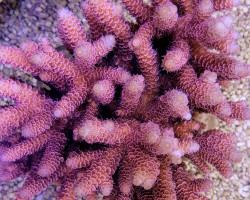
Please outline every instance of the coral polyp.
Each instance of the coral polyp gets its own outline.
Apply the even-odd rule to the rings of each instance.
[[[15,103],[0,109],[0,181],[9,181],[20,176],[25,176],[25,182],[17,193],[17,199],[22,200],[30,199],[54,182],[61,184],[56,199],[63,200],[72,200],[82,197],[95,200],[100,193],[105,200],[128,200],[132,199],[145,200],[181,200],[208,199],[200,193],[211,189],[213,183],[205,176],[210,173],[209,164],[213,165],[225,179],[233,175],[232,163],[241,161],[241,154],[236,148],[237,137],[232,133],[227,133],[217,130],[200,131],[204,125],[193,118],[193,112],[209,112],[229,123],[233,120],[250,120],[250,111],[245,101],[233,102],[226,100],[221,90],[220,86],[226,82],[250,76],[250,66],[233,58],[240,50],[236,42],[237,32],[232,29],[232,18],[228,16],[212,17],[213,12],[229,9],[239,4],[237,0],[151,0],[149,5],[140,0],[122,0],[122,5],[108,0],[86,0],[81,5],[90,30],[86,32],[79,19],[67,8],[59,8],[58,13],[58,33],[65,47],[70,52],[71,58],[55,49],[48,38],[41,37],[38,42],[28,41],[21,43],[20,47],[0,46],[0,62],[30,73],[34,77],[49,85],[52,91],[31,86],[21,81],[1,76],[0,83],[0,96],[12,99]],[[204,178],[198,178],[187,172],[185,162],[188,158],[204,174]],[[124,8],[135,18],[135,23],[126,20],[123,15]]]

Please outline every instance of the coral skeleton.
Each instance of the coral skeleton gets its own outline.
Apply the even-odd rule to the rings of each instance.
[[[232,164],[241,160],[241,155],[235,145],[237,138],[233,133],[224,133],[218,130],[209,130],[203,133],[199,130],[205,126],[192,118],[193,112],[209,112],[230,123],[234,120],[246,120],[250,118],[250,111],[245,101],[229,102],[223,96],[220,87],[221,82],[244,78],[250,74],[250,66],[235,59],[230,56],[239,52],[239,47],[235,41],[237,34],[232,28],[232,20],[231,16],[211,17],[214,11],[229,9],[239,4],[239,0],[153,0],[147,5],[141,0],[122,0],[122,5],[106,0],[87,0],[82,3],[82,8],[90,28],[86,33],[79,20],[68,8],[59,8],[58,13],[58,33],[64,45],[73,57],[68,57],[54,48],[48,38],[41,37],[38,42],[28,41],[22,43],[20,47],[0,46],[0,62],[27,72],[50,86],[51,91],[31,86],[17,79],[0,77],[0,96],[12,99],[15,103],[0,109],[0,181],[9,181],[20,176],[25,176],[25,182],[17,193],[16,200],[29,200],[53,183],[60,185],[57,196],[58,200],[75,200],[79,197],[96,200],[98,195],[102,195],[104,200],[128,200],[132,199],[145,200],[181,200],[208,199],[200,193],[210,190],[213,182],[205,176],[210,173],[210,164],[216,168],[224,178],[230,178],[233,174]],[[203,179],[187,172],[185,162],[188,158],[203,173]],[[134,24],[123,17],[124,8],[137,20]]]

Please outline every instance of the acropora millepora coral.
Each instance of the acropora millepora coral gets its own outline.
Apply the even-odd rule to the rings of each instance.
[[[150,4],[146,4],[141,0],[123,0],[123,5],[105,0],[87,0],[82,3],[82,8],[90,28],[87,32],[72,12],[65,8],[58,9],[58,32],[65,47],[71,52],[73,59],[54,49],[47,38],[40,38],[39,42],[26,41],[18,47],[0,46],[0,62],[25,71],[50,85],[53,92],[37,88],[16,80],[0,78],[0,95],[15,100],[15,105],[0,109],[0,158],[1,162],[0,177],[1,181],[8,181],[19,176],[25,176],[25,182],[17,194],[17,199],[22,200],[30,199],[55,181],[61,186],[57,196],[58,200],[73,200],[80,196],[89,199],[97,199],[97,193],[104,195],[103,199],[124,200],[136,199],[150,200],[184,200],[207,199],[199,193],[210,189],[213,183],[205,176],[211,172],[208,164],[213,165],[226,179],[233,175],[231,164],[240,161],[241,157],[235,146],[237,139],[233,133],[224,133],[218,130],[210,130],[203,133],[199,131],[204,125],[192,119],[193,111],[209,112],[228,122],[234,120],[245,120],[250,118],[250,111],[245,102],[229,102],[223,97],[220,86],[231,80],[243,78],[250,74],[249,65],[239,62],[230,55],[239,53],[240,48],[236,43],[237,33],[232,28],[232,18],[228,16],[211,17],[213,12],[231,8],[239,3],[237,0],[151,0]],[[185,159],[195,164],[204,174],[204,178],[197,178],[186,171]],[[136,20],[136,23],[128,22],[123,15],[125,7]]]

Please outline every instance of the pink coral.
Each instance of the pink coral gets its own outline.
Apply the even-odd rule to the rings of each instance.
[[[86,69],[93,68],[96,63],[103,57],[107,55],[113,48],[115,45],[116,41],[114,36],[112,35],[108,35],[100,37],[97,41],[96,39],[92,44],[86,41],[84,41],[80,40],[80,41],[76,43],[76,46],[74,50],[75,62],[74,60],[75,65],[83,71],[86,71]]]
[[[99,186],[101,191],[104,196],[108,196],[111,192],[113,188],[113,185],[111,176],[114,172],[119,163],[119,162],[121,158],[121,154],[120,153],[122,149],[121,147],[115,147],[104,150],[102,157],[98,160],[94,161],[90,166],[84,173],[85,175],[81,178],[80,179],[76,186],[74,190],[75,194],[79,196],[84,196],[90,194],[95,191],[98,186]]]
[[[162,67],[167,71],[176,71],[180,69],[181,67],[187,63],[189,56],[189,48],[188,44],[184,41],[182,40],[178,40],[180,41],[175,41],[171,51],[168,51],[164,58],[162,62]]]
[[[53,118],[51,115],[51,110],[54,105],[53,101],[40,94],[27,85],[19,83],[14,81],[8,80],[1,80],[0,83],[1,90],[0,95],[8,97],[14,99],[16,103],[15,106],[2,109],[0,113],[1,118],[0,123],[0,137],[6,136],[8,135],[22,124],[22,136],[29,137],[36,136],[42,133],[46,130],[49,129],[52,124]]]
[[[146,101],[150,101],[155,94],[157,93],[158,89],[158,74],[159,72],[157,66],[157,59],[155,50],[152,47],[151,40],[154,34],[153,25],[150,23],[144,23],[135,34],[131,40],[130,43],[130,47],[134,52],[138,58],[140,68],[145,79],[145,82],[146,86],[144,91],[142,95],[143,96],[142,98]]]
[[[104,200],[129,200],[133,197],[144,200],[167,199],[176,200],[208,199],[199,194],[210,189],[213,182],[205,178],[196,179],[194,175],[186,172],[184,158],[189,159],[205,174],[211,173],[207,163],[212,164],[224,177],[229,178],[233,173],[231,163],[240,161],[241,157],[235,146],[237,138],[234,134],[213,130],[209,130],[200,135],[200,129],[203,125],[195,121],[192,116],[195,110],[209,112],[228,122],[249,119],[249,110],[245,101],[228,102],[223,96],[220,86],[229,80],[242,78],[249,74],[249,65],[240,62],[229,56],[237,53],[239,48],[235,41],[237,34],[232,28],[232,20],[231,16],[211,17],[214,10],[228,9],[237,4],[238,0],[152,0],[150,5],[146,5],[140,0],[123,0],[124,6],[107,0],[88,0],[81,4],[91,32],[87,33],[75,15],[65,7],[58,10],[58,31],[64,45],[72,53],[72,59],[54,49],[47,38],[40,38],[38,44],[29,40],[16,47],[0,46],[0,62],[28,72],[51,85],[53,93],[13,80],[0,79],[0,95],[14,100],[15,105],[3,107],[0,111],[0,180],[8,181],[19,176],[26,176],[25,182],[17,194],[17,199],[30,199],[54,182],[60,184],[57,198],[63,200],[84,197],[89,200],[97,199],[98,193],[102,194]],[[123,17],[124,7],[135,17],[137,25],[126,21]],[[216,49],[218,53],[212,53],[210,49]]]
[[[95,99],[102,104],[107,104],[111,102],[114,97],[115,90],[114,86],[112,82],[108,80],[100,80],[102,81],[97,81],[93,87],[92,92]]]
[[[46,148],[44,152],[44,155],[41,160],[39,164],[38,171],[37,173],[41,176],[43,177],[47,177],[49,176],[57,170],[57,169],[64,160],[63,155],[63,150],[66,142],[66,138],[64,134],[65,133],[56,132],[55,130],[55,132],[48,142],[46,146]]]
[[[161,163],[162,163],[160,167],[160,173],[156,182],[153,188],[152,189],[152,193],[155,199],[164,200],[175,200],[177,199],[175,189],[176,185],[175,184],[172,180],[173,179],[172,175],[172,171],[170,165],[170,164],[166,158],[161,158]]]
[[[220,173],[227,178],[230,178],[232,175],[232,169],[230,165],[231,162],[236,162],[242,159],[241,158],[240,152],[238,152],[234,146],[234,144],[236,141],[236,136],[232,134],[226,134],[222,132],[214,130],[210,130],[212,131],[208,131],[201,135],[197,135],[196,134],[195,139],[200,145],[200,150],[191,156],[197,156],[202,160],[210,163],[213,164]]]
[[[174,26],[178,19],[177,6],[175,5],[169,0],[170,1],[165,1],[161,3],[155,8],[153,18],[153,22],[155,27],[160,31],[166,31],[170,30]]]
[[[152,8],[148,5],[139,0],[133,0],[135,1],[129,0],[122,0],[122,2],[126,5],[126,9],[129,10],[132,15],[135,16],[136,19],[139,24],[141,24],[147,20],[149,19],[152,14]]]
[[[58,30],[60,37],[61,37],[64,44],[71,49],[73,49],[76,45],[78,41],[85,41],[87,40],[87,36],[84,30],[81,26],[81,24],[77,17],[75,17],[75,15],[67,9],[63,8],[62,8],[58,10]]]
[[[207,179],[198,179],[192,180],[192,179],[185,170],[185,167],[181,166],[176,166],[173,171],[174,176],[173,177],[176,183],[176,187],[177,199],[184,199],[188,200],[197,199],[203,200],[207,200],[209,199],[202,196],[198,194],[201,192],[204,192],[210,189],[212,185],[212,184],[211,180]]]
[[[189,100],[190,102],[195,104],[195,106],[200,107],[202,108],[203,106],[208,105],[216,105],[222,102],[223,98],[222,93],[220,89],[219,84],[210,79],[208,79],[204,81],[204,79],[198,79],[193,68],[190,66],[184,66],[179,72],[179,78],[178,87],[185,92],[189,94]]]

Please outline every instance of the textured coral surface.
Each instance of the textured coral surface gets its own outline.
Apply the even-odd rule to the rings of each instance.
[[[0,78],[0,95],[14,100],[15,104],[0,110],[0,177],[4,182],[23,175],[27,178],[24,184],[17,194],[17,199],[30,199],[54,182],[61,185],[57,199],[75,199],[80,196],[96,200],[98,192],[106,199],[207,199],[199,193],[208,191],[213,183],[207,178],[196,179],[194,175],[185,171],[184,157],[191,160],[205,175],[211,172],[207,163],[212,164],[224,177],[230,178],[233,172],[230,164],[240,161],[241,157],[235,146],[237,138],[233,133],[225,133],[215,130],[210,130],[200,135],[199,129],[204,125],[191,119],[194,111],[209,112],[230,123],[233,119],[245,120],[250,118],[250,111],[244,101],[230,102],[224,98],[219,86],[227,81],[249,76],[249,66],[234,59],[230,55],[238,53],[239,49],[235,42],[237,34],[231,27],[232,20],[230,16],[211,17],[212,11],[229,9],[237,5],[239,1],[227,0],[216,1],[204,0],[154,0],[148,5],[139,0],[133,1],[123,1],[124,6],[137,20],[136,24],[125,21],[121,5],[105,0],[87,0],[81,5],[90,26],[90,32],[85,32],[79,21],[69,9],[62,8],[58,10],[58,32],[64,44],[73,55],[73,59],[68,58],[62,53],[55,50],[47,38],[40,38],[39,43],[28,41],[22,43],[19,48],[0,46],[0,62],[28,72],[51,86],[52,91],[34,88],[20,81]]]

